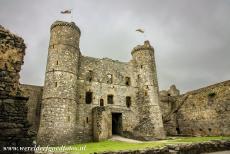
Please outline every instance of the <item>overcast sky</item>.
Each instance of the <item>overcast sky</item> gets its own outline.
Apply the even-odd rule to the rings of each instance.
[[[0,0],[0,24],[22,37],[23,37],[27,46],[24,62],[21,73],[21,83],[37,85],[43,85],[45,73],[45,69],[48,49],[50,25],[56,20],[61,20],[74,21],[79,27],[82,33],[80,41],[80,48],[83,55],[101,58],[106,57],[122,61],[130,61],[132,48],[138,44],[142,44],[144,40],[149,40],[155,49],[155,56],[157,64],[158,77],[160,89],[167,89],[173,83],[183,92],[203,87],[212,84],[230,79],[230,0]],[[62,15],[59,11],[72,8],[72,15]],[[143,28],[145,32],[144,36],[134,31],[138,28]]]

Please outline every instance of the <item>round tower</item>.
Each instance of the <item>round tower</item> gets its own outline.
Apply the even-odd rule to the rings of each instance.
[[[136,79],[137,88],[138,90],[136,96],[136,102],[138,107],[139,117],[139,123],[135,129],[134,130],[137,136],[143,137],[143,139],[147,140],[151,140],[155,138],[164,138],[165,136],[164,130],[163,127],[162,117],[159,105],[159,92],[156,67],[154,53],[154,48],[150,45],[149,41],[145,41],[143,45],[139,45],[135,47],[132,51],[132,54]]]
[[[78,71],[79,59],[81,55],[79,47],[80,29],[72,21],[71,23],[67,22],[57,21],[52,24],[51,29],[51,33],[48,54],[47,66],[46,70],[45,81],[43,92],[43,98],[41,112],[41,117],[39,130],[38,135],[38,143],[41,145],[60,145],[72,143],[75,141],[76,114],[77,110],[76,92],[77,90],[77,77]]]

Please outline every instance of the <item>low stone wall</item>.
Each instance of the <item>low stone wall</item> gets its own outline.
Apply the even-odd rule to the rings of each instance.
[[[136,150],[132,151],[125,151],[111,152],[93,153],[96,154],[199,154],[209,152],[221,151],[230,150],[230,141],[212,141],[208,142],[198,143],[188,144],[172,145],[168,145],[162,148],[157,149],[151,148],[153,149]]]

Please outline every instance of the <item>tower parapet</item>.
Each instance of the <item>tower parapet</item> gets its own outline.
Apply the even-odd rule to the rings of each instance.
[[[51,27],[51,32],[49,48],[47,64],[43,97],[42,105],[41,118],[39,130],[38,135],[38,140],[39,144],[44,145],[60,145],[70,143],[74,143],[76,139],[75,134],[77,106],[76,94],[77,90],[77,81],[79,60],[81,55],[79,48],[80,29],[73,22],[69,23],[68,22],[56,21]]]
[[[136,84],[137,84],[138,91],[136,95],[136,101],[138,106],[139,118],[139,123],[135,129],[134,128],[135,134],[139,137],[141,137],[146,140],[150,140],[156,138],[164,138],[165,136],[164,130],[163,127],[162,117],[159,105],[159,91],[157,77],[156,67],[154,55],[154,48],[150,45],[149,41],[145,41],[143,45],[139,45],[135,47],[132,51],[132,53],[136,76],[137,76]]]

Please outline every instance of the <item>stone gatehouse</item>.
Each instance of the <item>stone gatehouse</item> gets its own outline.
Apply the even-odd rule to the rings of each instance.
[[[145,140],[152,140],[156,138],[164,138],[165,136],[159,104],[157,76],[154,55],[154,49],[147,40],[143,45],[138,45],[131,51],[132,59],[128,62],[120,62],[106,58],[100,59],[84,56],[82,54],[79,47],[80,33],[80,29],[73,23],[57,21],[51,25],[51,32],[46,73],[41,108],[41,116],[40,125],[38,133],[38,143],[43,144],[57,145],[71,143],[92,141],[93,140],[97,141],[109,138],[113,134],[118,134],[133,138],[137,138]]]

